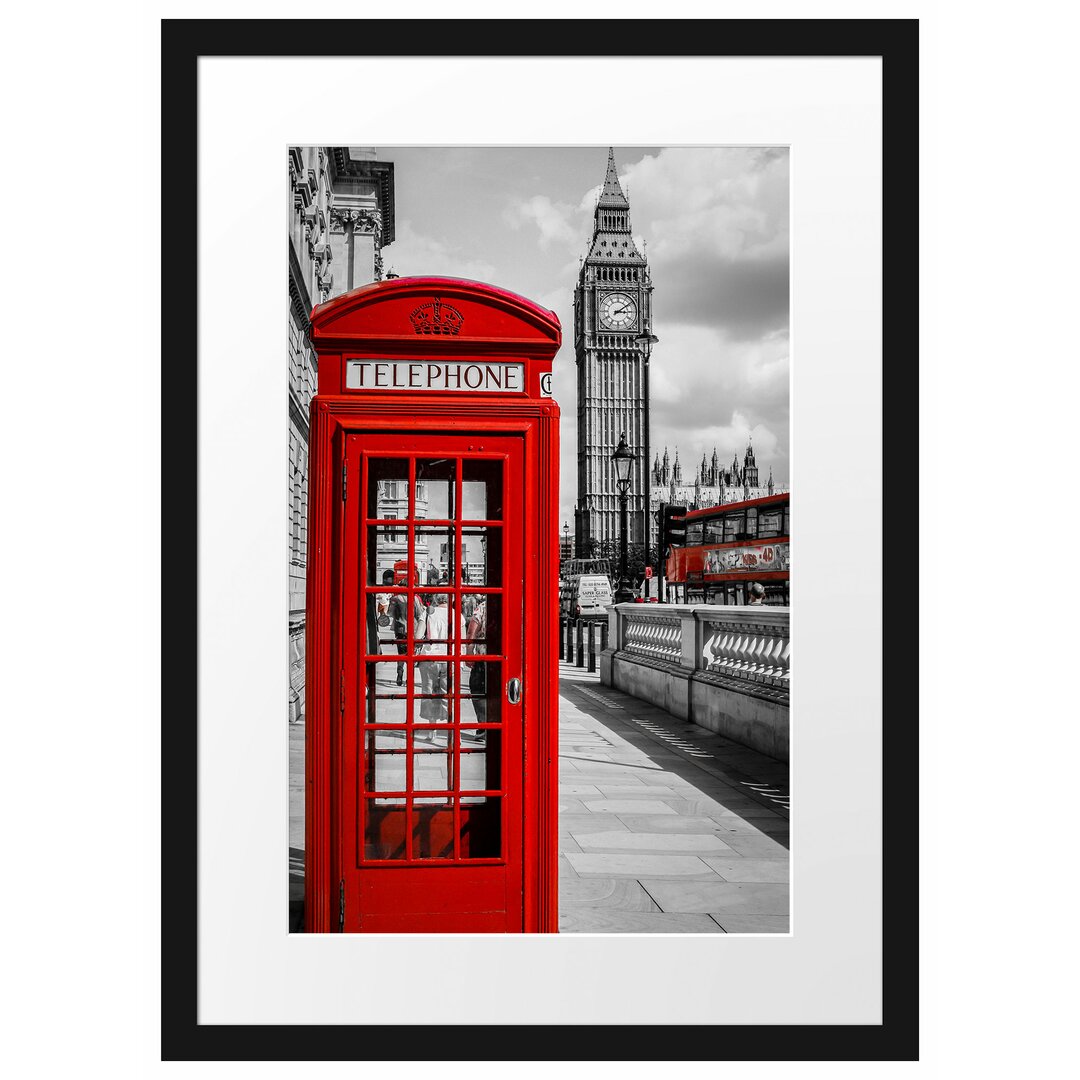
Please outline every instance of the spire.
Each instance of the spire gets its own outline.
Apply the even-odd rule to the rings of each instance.
[[[628,209],[629,203],[620,184],[615,163],[613,147],[609,147],[609,153],[605,178],[603,188],[598,205],[602,208]]]
[[[647,266],[643,253],[639,252],[632,235],[628,199],[621,187],[615,162],[613,148],[609,148],[609,152],[605,179],[594,209],[593,231],[586,263],[596,266],[601,280],[635,283],[644,279],[643,269]]]

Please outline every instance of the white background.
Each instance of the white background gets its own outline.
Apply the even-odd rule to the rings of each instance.
[[[11,487],[4,553],[8,591],[5,703],[10,735],[5,761],[5,1059],[21,1075],[143,1076],[154,1072],[158,1053],[158,593],[157,320],[159,108],[154,13],[298,15],[292,4],[33,8],[7,14],[4,135],[14,154],[5,173],[8,394],[3,435]],[[1056,5],[910,4],[879,5],[882,15],[922,17],[922,419],[919,474],[912,445],[912,485],[921,503],[922,707],[922,1062],[890,1065],[761,1062],[755,1076],[1060,1074],[1069,1068],[1076,960],[1073,783],[1076,756],[1069,618],[1077,599],[1067,543],[1033,551],[1031,564],[1001,589],[1001,558],[991,536],[952,533],[947,527],[989,520],[1006,494],[1022,491],[1073,525],[1067,494],[1075,466],[1074,265],[1077,241],[1074,34]],[[171,1074],[287,1075],[303,1065],[172,1064]],[[708,14],[803,16],[805,4],[711,5]],[[80,345],[45,363],[39,330],[60,325]],[[831,3],[813,13],[823,17],[865,17],[867,4]],[[653,1076],[661,1064],[616,1063],[610,1074]],[[326,3],[320,15],[353,15],[353,6]],[[528,1075],[547,1075],[555,1065],[514,1065]],[[494,1076],[499,1064],[480,1063],[469,1071]],[[68,288],[66,315],[55,308],[60,288]],[[1045,565],[1053,595],[1037,591]]]

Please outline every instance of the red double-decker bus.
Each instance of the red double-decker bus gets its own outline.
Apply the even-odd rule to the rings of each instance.
[[[666,563],[666,583],[671,602],[743,605],[748,601],[747,587],[757,581],[765,588],[765,605],[789,605],[790,531],[789,493],[784,493],[687,512],[684,521],[686,533],[684,543],[671,547]]]

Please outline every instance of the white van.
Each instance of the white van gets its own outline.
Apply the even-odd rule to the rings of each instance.
[[[602,618],[607,616],[607,609],[613,602],[611,582],[606,575],[581,574],[571,579],[567,595],[566,613],[572,618]]]

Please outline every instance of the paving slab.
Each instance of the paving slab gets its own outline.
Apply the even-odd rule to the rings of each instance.
[[[635,853],[569,853],[566,857],[576,873],[582,877],[593,875],[605,877],[627,876],[639,879],[650,878],[677,877],[682,878],[691,877],[714,881],[718,880],[716,873],[700,859],[691,855],[665,855],[633,852]]]
[[[773,839],[783,843],[788,838],[790,827],[788,820],[777,818],[762,818],[744,819],[737,816],[716,815],[714,819],[720,832],[725,835]]]
[[[721,824],[725,818],[736,817],[756,824],[761,820],[784,822],[785,826],[790,824],[788,819],[778,814],[775,810],[771,810],[752,803],[746,806],[741,806],[732,809],[726,802],[722,810],[713,810],[709,816],[716,819]]]
[[[659,912],[660,908],[638,881],[626,878],[579,878],[575,876],[560,877],[560,911],[565,911],[580,905],[614,908],[626,911],[648,911]]]
[[[560,815],[559,820],[559,835],[571,835],[575,836],[592,831],[610,831],[615,830],[630,831],[617,815],[584,813]]]
[[[560,790],[559,805],[559,815],[570,814],[580,814],[586,812],[586,807],[582,800],[573,796],[563,797]]]
[[[663,814],[619,813],[617,818],[628,830],[638,832],[689,833],[707,833],[711,835],[719,835],[719,826],[717,821],[711,817],[696,817],[673,814]]]
[[[717,915],[787,915],[789,911],[789,887],[784,884],[707,881],[677,881],[642,878],[640,883],[664,912],[703,913]],[[582,859],[590,856],[575,856]]]
[[[661,815],[669,814],[674,816],[677,811],[665,802],[658,799],[654,801],[646,799],[634,800],[620,799],[610,800],[589,800],[584,802],[585,809],[593,813],[616,814],[627,813]]]
[[[774,839],[762,835],[756,836],[747,836],[739,834],[728,834],[724,837],[726,843],[741,855],[752,858],[781,858],[786,859],[788,855],[788,847]]]
[[[660,799],[681,797],[672,789],[640,783],[634,784],[625,783],[614,785],[598,785],[598,794],[608,798],[628,797],[633,798],[656,798]]]
[[[579,907],[565,912],[560,910],[559,925],[560,933],[566,934],[583,933],[606,933],[667,934],[671,933],[700,934],[727,933],[722,927],[708,915],[659,913],[617,910],[602,908]]]
[[[753,933],[787,934],[790,929],[790,918],[786,915],[729,915],[718,913],[711,916],[728,934]]]
[[[584,832],[577,836],[570,834],[582,852],[623,852],[718,854],[732,854],[732,849],[712,833],[665,833],[633,832],[624,829],[620,831]]]
[[[741,856],[737,857],[702,855],[703,860],[725,881],[738,882],[785,883],[789,881],[789,862],[785,859],[755,859]]]

